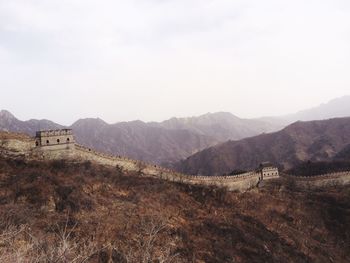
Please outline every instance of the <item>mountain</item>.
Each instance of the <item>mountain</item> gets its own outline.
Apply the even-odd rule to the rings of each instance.
[[[154,125],[169,129],[185,129],[214,138],[219,141],[236,140],[256,135],[265,132],[276,131],[279,125],[266,122],[261,120],[247,119],[242,119],[228,112],[219,112],[217,113],[208,113],[202,116],[186,118],[173,118],[153,125]]]
[[[126,156],[158,164],[169,163],[186,157],[198,151],[218,143],[216,139],[187,130],[167,129],[150,125],[141,121],[125,122],[110,125],[99,119],[82,119],[73,124],[71,127],[74,131],[77,142],[84,145],[101,151],[119,155]]]
[[[259,134],[265,131],[270,131],[275,129],[276,125],[271,125],[259,120],[253,120],[241,119],[229,113],[209,113],[200,117],[182,118],[178,119],[174,118],[160,123],[147,123],[140,121],[123,122],[114,124],[109,124],[100,119],[83,119],[79,120],[70,126],[74,131],[77,142],[86,146],[117,155],[121,155],[158,164],[166,164],[178,161],[206,148],[230,139],[238,139]],[[7,111],[2,110],[0,114],[0,130],[4,130],[18,132],[23,132],[33,136],[37,130],[44,129],[57,129],[65,127],[47,120],[38,120],[20,121]]]
[[[323,119],[329,117],[350,116],[350,96],[346,96],[331,101],[318,107],[290,115],[278,117],[269,117],[257,119],[242,119],[230,113],[225,112],[211,113],[196,117],[184,118],[174,118],[161,122],[153,122],[147,123],[139,121],[124,122],[113,124],[109,124],[100,119],[85,119],[79,120],[69,127],[73,129],[78,142],[86,146],[117,155],[121,155],[158,164],[170,164],[178,161],[216,144],[231,140],[239,140],[264,133],[280,130],[295,120]],[[33,136],[38,129],[57,129],[65,127],[48,120],[38,120],[20,121],[7,111],[2,110],[0,114],[0,130],[5,130],[17,132],[24,132]]]
[[[0,130],[10,131],[15,132],[23,132],[28,134],[32,136],[34,136],[36,131],[40,130],[40,129],[44,130],[51,129],[60,129],[65,127],[63,126],[48,120],[38,120],[32,119],[27,121],[23,121],[19,120],[13,115],[9,112],[5,110],[1,110],[0,113]]]
[[[298,121],[302,121],[321,120],[333,118],[350,117],[350,96],[344,96],[332,100],[328,102],[312,108],[295,113],[281,116],[273,117],[263,117],[257,119],[267,123],[268,123],[274,126],[278,129],[279,127],[282,128],[294,122]]]
[[[337,98],[330,101],[329,102],[307,110],[301,111],[295,114],[284,116],[284,118],[292,122],[300,120],[304,121],[317,120],[344,117],[350,117],[350,96],[345,96],[343,97]]]
[[[288,126],[281,131],[269,134],[264,134],[249,138],[237,141],[229,141],[204,150],[180,162],[175,165],[178,170],[186,173],[193,174],[214,175],[228,173],[233,170],[242,169],[255,169],[262,161],[269,161],[274,163],[285,169],[288,169],[304,161],[324,161],[331,160],[339,155],[344,156],[349,151],[350,143],[350,118],[338,118],[328,120],[305,122],[297,122]]]
[[[198,117],[184,118],[175,118],[159,123],[154,122],[148,123],[140,121],[123,122],[114,124],[108,124],[100,119],[82,119],[73,124],[71,127],[74,131],[77,141],[82,144],[92,148],[118,155],[127,156],[158,164],[169,164],[185,158],[199,151],[216,144],[231,139],[239,139],[259,134],[265,131],[275,130],[275,126],[267,124],[259,120],[251,120],[241,119],[229,113],[209,113]]]

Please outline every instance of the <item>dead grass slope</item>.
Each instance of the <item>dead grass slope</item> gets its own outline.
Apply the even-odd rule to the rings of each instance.
[[[350,262],[350,187],[331,188],[318,191],[299,192],[291,182],[276,181],[268,184],[263,188],[241,194],[226,191],[222,189],[186,185],[158,180],[124,172],[117,168],[112,169],[87,163],[69,163],[64,161],[46,162],[26,162],[22,160],[0,159],[0,262],[32,262],[27,260],[37,258],[36,262]]]

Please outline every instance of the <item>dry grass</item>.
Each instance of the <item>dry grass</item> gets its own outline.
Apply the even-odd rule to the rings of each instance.
[[[26,162],[22,160],[0,159],[0,262],[7,262],[333,262],[349,262],[350,226],[350,187],[335,187],[318,191],[300,192],[287,182],[279,181],[266,185],[265,188],[241,194],[228,192],[224,189],[193,186],[141,177],[136,174],[127,173],[118,168],[108,168],[88,163],[69,163],[65,161],[45,162]]]
[[[0,131],[0,140],[7,139],[13,139],[24,140],[28,140],[32,138],[29,135],[22,133],[8,132],[4,131]]]

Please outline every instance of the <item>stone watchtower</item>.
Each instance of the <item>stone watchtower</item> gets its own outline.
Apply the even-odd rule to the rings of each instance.
[[[261,179],[279,178],[279,173],[278,168],[272,165],[272,164],[268,162],[264,162],[260,164],[259,169],[258,169],[261,174]]]
[[[56,130],[40,131],[36,132],[35,143],[35,147],[39,147],[43,150],[56,150],[69,149],[73,149],[75,144],[73,133],[71,129],[59,129],[61,130]]]

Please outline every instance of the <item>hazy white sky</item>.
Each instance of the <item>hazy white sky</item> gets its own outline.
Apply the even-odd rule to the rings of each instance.
[[[109,122],[138,119],[145,120],[160,120],[175,116],[189,116],[218,111],[228,111],[242,117],[256,117],[264,115],[277,115],[292,112],[320,104],[336,97],[350,94],[350,1],[346,0],[236,0],[30,0],[0,0],[0,108],[9,110],[21,119],[36,118],[47,118],[67,125],[80,117],[100,117]]]

